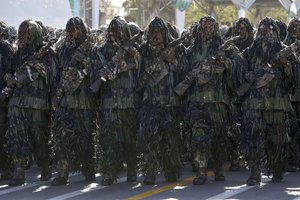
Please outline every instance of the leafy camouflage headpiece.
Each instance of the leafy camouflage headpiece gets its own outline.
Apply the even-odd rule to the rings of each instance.
[[[252,60],[251,63],[256,63],[258,59],[260,63],[271,63],[274,56],[274,55],[282,49],[282,47],[279,35],[279,29],[276,23],[272,18],[266,17],[259,23],[256,35],[254,41],[250,47],[247,56],[251,56]]]
[[[220,36],[219,29],[219,25],[213,17],[209,16],[205,16],[201,18],[197,26],[197,27],[193,33],[193,37],[197,40],[202,40],[205,38],[210,38],[210,39],[216,36]]]
[[[6,37],[6,32],[8,31],[6,31],[8,26],[7,25],[7,24],[2,21],[0,21],[0,38],[2,38],[6,39],[5,35]]]
[[[37,22],[30,19],[28,20],[26,20],[21,23],[18,30],[18,49],[26,49],[27,52],[34,52],[38,50],[43,44],[43,37],[42,28]]]
[[[289,24],[287,30],[287,34],[286,38],[284,42],[286,45],[290,45],[295,42],[296,39],[300,40],[300,19],[296,17],[292,19]]]
[[[240,19],[236,20],[233,26],[233,36],[241,35],[241,31],[245,30],[249,34],[252,36],[253,36],[253,28],[250,22],[247,18],[238,18]]]
[[[69,48],[73,48],[79,45],[87,38],[88,28],[80,17],[74,17],[69,19],[66,25],[66,46]],[[77,34],[75,37],[74,34]]]
[[[278,27],[276,23],[276,21],[269,17],[266,17],[259,23],[258,28],[256,35],[256,39],[262,39],[271,42],[275,42],[280,43],[280,32]]]
[[[164,46],[168,46],[166,45],[173,40],[172,39],[170,36],[169,30],[166,23],[165,24],[164,20],[158,17],[155,17],[150,23],[148,26],[147,39],[148,43],[150,40],[150,38],[154,35],[152,34],[158,30],[161,32],[163,39]]]
[[[129,22],[128,24],[131,32],[132,37],[133,36],[140,32],[141,30],[141,29],[137,24],[133,22]]]
[[[208,42],[209,47],[208,48],[209,53],[211,53],[215,50],[221,46],[222,42],[218,24],[214,18],[209,16],[203,16],[197,24],[193,29],[192,34],[193,39],[194,37],[194,41],[189,49],[189,51],[203,52],[202,51],[203,44],[204,44]]]
[[[115,42],[119,45],[124,43],[128,41],[131,37],[130,29],[128,24],[125,20],[125,19],[119,16],[117,16],[113,18],[108,27],[107,31],[108,35],[107,35],[109,43],[110,42]],[[109,35],[112,34],[112,37]],[[112,40],[114,41],[111,41]]]

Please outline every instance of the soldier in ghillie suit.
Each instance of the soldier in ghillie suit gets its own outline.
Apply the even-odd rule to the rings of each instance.
[[[109,185],[113,184],[126,162],[127,166],[127,182],[133,182],[137,180],[137,161],[136,138],[138,123],[138,113],[139,97],[136,90],[140,63],[140,56],[138,51],[131,43],[131,34],[128,23],[122,17],[114,17],[108,26],[106,42],[100,48],[98,54],[102,67],[99,74],[99,79],[106,81],[100,89],[99,106],[99,123],[100,131],[98,139],[99,150],[98,154],[100,171],[103,175],[101,185]],[[108,73],[100,73],[105,71]]]
[[[291,101],[295,112],[289,114],[292,120],[291,121],[289,133],[290,140],[289,151],[289,155],[286,170],[290,172],[294,172],[298,170],[300,163],[300,122],[299,124],[300,116],[300,96],[299,83],[297,83],[295,88],[291,91]],[[292,65],[297,72],[293,75],[299,82],[300,70],[300,63],[299,57],[300,51],[299,47],[300,37],[300,22],[299,18],[293,18],[290,22],[287,29],[287,36],[285,40],[284,39],[284,44],[288,46],[285,51],[286,63]]]
[[[7,116],[8,112],[8,98],[9,96],[8,91],[5,91],[5,86],[6,88],[7,84],[5,81],[5,74],[11,72],[9,73],[13,73],[13,72],[11,68],[11,64],[13,56],[14,51],[11,45],[7,40],[8,38],[5,34],[5,32],[8,27],[5,23],[0,21],[0,88],[1,92],[0,97],[0,160],[1,166],[0,164],[1,179],[7,179],[11,178],[11,173],[10,169],[11,159],[8,153],[7,148],[7,140],[5,137],[6,131],[8,127],[8,120]]]
[[[9,100],[9,107],[8,111],[9,123],[7,134],[9,150],[12,156],[15,169],[14,170],[13,179],[8,183],[11,185],[19,185],[25,183],[25,176],[24,171],[21,167],[20,164],[28,159],[33,152],[38,164],[41,168],[41,180],[45,181],[50,179],[51,175],[51,162],[49,142],[50,136],[50,104],[49,100],[50,88],[50,79],[51,75],[50,70],[54,67],[54,62],[49,45],[44,45],[42,38],[42,29],[39,24],[32,20],[25,20],[19,25],[18,40],[18,48],[14,60],[13,69],[16,71],[12,77],[8,77],[7,84],[8,90],[14,89],[11,97]]]
[[[69,171],[81,171],[85,177],[86,181],[95,181],[95,146],[96,122],[95,95],[89,88],[92,82],[92,71],[89,62],[89,56],[92,45],[88,33],[88,29],[83,20],[78,17],[74,17],[69,19],[66,25],[66,36],[64,40],[57,50],[58,58],[58,65],[57,69],[58,73],[56,89],[56,93],[53,99],[55,110],[53,124],[53,145],[54,158],[57,165],[58,174],[56,178],[52,181],[52,185],[64,185],[68,183]]]
[[[245,99],[242,104],[242,111],[243,115],[242,126],[243,131],[241,145],[246,160],[250,170],[250,176],[247,181],[247,185],[255,185],[260,183],[261,179],[261,172],[262,162],[266,162],[266,166],[269,171],[273,173],[272,182],[279,182],[283,179],[284,166],[287,153],[286,149],[288,141],[288,135],[286,123],[286,113],[291,108],[287,89],[291,87],[290,83],[291,73],[290,67],[286,65],[278,52],[283,48],[280,41],[279,30],[274,20],[270,18],[265,18],[259,23],[257,33],[253,44],[248,48],[243,53],[249,64],[245,77],[246,82],[242,88],[248,88],[239,94],[245,93]],[[261,159],[266,158],[266,160]]]
[[[237,20],[236,20],[233,26],[233,33],[231,37],[226,43],[232,42],[241,52],[245,49],[251,45],[254,39],[254,35],[253,28],[248,19],[246,18],[241,18]]]
[[[185,48],[180,44],[180,40],[176,40],[172,42],[172,38],[167,25],[161,18],[156,17],[149,25],[145,41],[140,48],[140,52],[143,58],[141,68],[141,72],[140,81],[138,87],[142,92],[142,101],[139,116],[140,122],[140,126],[138,134],[138,144],[142,159],[141,162],[142,171],[145,176],[144,180],[144,184],[150,185],[155,184],[156,175],[161,168],[164,172],[165,179],[170,182],[178,180],[181,174],[181,139],[180,129],[181,115],[180,111],[181,107],[181,100],[177,94],[173,91],[174,87],[180,79],[187,64],[184,60],[185,54]]]
[[[231,163],[229,170],[234,171],[240,170],[243,166],[243,158],[242,158],[239,145],[240,145],[241,127],[241,120],[242,116],[241,109],[241,103],[242,99],[238,97],[233,99],[230,105],[231,105],[230,109],[231,113],[231,125],[229,133],[230,133],[229,137],[230,143],[229,155]],[[254,39],[253,27],[252,26],[247,18],[240,18],[236,20],[232,28],[233,33],[231,38],[226,41],[225,42],[224,46],[228,46],[233,43],[239,50],[241,53],[245,49],[251,45]],[[234,79],[235,88],[239,86],[239,81],[243,77],[238,78]],[[245,68],[248,66],[239,66]]]
[[[231,89],[233,76],[239,68],[238,64],[244,60],[238,54],[238,49],[233,46],[229,46],[225,50],[221,48],[221,39],[218,25],[214,18],[207,16],[201,18],[197,27],[194,33],[195,40],[188,50],[188,55],[190,66],[190,71],[182,82],[176,86],[175,90],[178,95],[183,95],[185,92],[187,105],[184,123],[186,127],[185,133],[192,136],[192,147],[194,155],[194,163],[197,170],[197,175],[193,182],[196,186],[207,183],[207,163],[210,159],[214,169],[216,182],[225,180],[223,166],[223,162],[226,158],[228,135],[228,130],[230,119],[229,107],[231,94],[233,89]]]

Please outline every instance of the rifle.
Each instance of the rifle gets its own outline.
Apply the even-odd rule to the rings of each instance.
[[[40,48],[38,52],[33,55],[23,64],[23,69],[24,67],[28,70],[26,71],[31,71],[27,68],[31,67],[35,69],[38,73],[40,75],[44,78],[48,77],[47,76],[47,67],[46,65],[42,63],[38,63],[35,61],[40,60],[41,60],[46,56],[52,53],[55,53],[53,49],[51,47],[53,43],[52,42],[48,42],[47,44]],[[31,76],[30,74],[27,75]]]
[[[87,37],[83,43],[76,49],[69,63],[69,67],[63,69],[62,75],[61,78],[58,89],[57,90],[57,101],[59,101],[63,94],[64,93],[68,95],[70,95],[74,93],[80,85],[87,74],[89,70],[90,61],[87,54],[90,52],[92,45],[92,37]],[[85,68],[83,70],[79,70],[73,67],[77,65],[79,63],[84,64]]]
[[[96,94],[100,89],[102,84],[106,82],[110,78],[108,78],[109,76],[112,81],[113,77],[113,73],[106,64],[107,64],[107,62],[104,56],[101,53],[97,55],[99,59],[97,64],[104,66],[99,70],[98,74],[98,78],[94,81],[90,87],[91,91]]]
[[[179,44],[181,44],[184,39],[185,38],[179,38],[169,43],[167,47],[163,50],[160,56],[156,61],[156,62],[149,67],[145,69],[145,71],[141,76],[139,86],[136,90],[141,90],[149,81],[152,77],[153,83],[153,85],[155,85],[159,83],[169,72],[167,67],[164,61],[166,61],[170,63],[176,62],[176,59],[174,59],[175,55],[175,51],[174,51]],[[155,81],[153,77],[156,73]],[[178,63],[173,63],[176,64]]]
[[[268,62],[268,64],[261,66],[256,70],[247,72],[246,75],[246,80],[248,80],[248,82],[244,83],[238,88],[237,93],[238,96],[243,96],[251,87],[255,87],[257,89],[261,88],[265,86],[275,78],[275,75],[271,65]]]
[[[136,42],[139,40],[143,33],[143,31],[140,31],[140,32],[133,36],[127,43],[127,44],[121,46],[121,48],[115,53],[117,54],[113,56],[112,61],[114,67],[110,67],[109,64],[110,64],[101,53],[99,55],[98,53],[99,60],[98,64],[103,66],[99,71],[98,77],[90,87],[93,93],[97,94],[101,87],[101,85],[109,80],[112,80],[116,78],[119,73],[126,71],[136,68],[139,64],[141,58],[137,50],[131,44]],[[126,52],[133,56],[135,63],[136,64],[127,64],[125,61],[125,53],[123,52]]]
[[[182,96],[193,83],[197,78],[199,85],[203,85],[207,83],[212,79],[212,75],[217,74],[222,74],[223,72],[226,68],[220,62],[219,58],[216,58],[212,57],[208,59],[201,63],[197,63],[189,73],[185,76],[184,80],[179,83],[174,89],[175,92],[180,96]]]

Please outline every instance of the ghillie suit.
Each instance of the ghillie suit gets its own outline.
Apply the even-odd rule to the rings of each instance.
[[[9,184],[12,185],[19,185],[24,183],[25,179],[24,170],[20,168],[20,163],[25,162],[33,153],[37,161],[37,165],[41,167],[41,180],[47,181],[51,176],[51,153],[49,144],[50,136],[50,101],[51,71],[55,64],[50,46],[43,44],[42,29],[39,24],[32,20],[25,20],[19,25],[18,40],[18,49],[15,55],[13,67],[15,74],[8,77],[7,84],[7,88],[13,91],[9,101],[8,118],[9,116],[9,127],[7,133],[9,151],[12,155],[15,168],[13,178]]]
[[[198,26],[194,33],[195,40],[189,49],[188,54],[190,65],[189,72],[181,83],[175,87],[176,94],[183,95],[186,91],[186,110],[184,122],[185,127],[185,134],[190,135],[191,139],[192,151],[194,155],[194,163],[197,169],[197,175],[194,180],[194,184],[198,185],[206,183],[207,179],[207,163],[210,158],[212,162],[215,173],[215,180],[220,181],[225,179],[223,168],[223,162],[226,158],[226,154],[228,149],[228,130],[230,119],[229,107],[231,102],[230,98],[233,93],[232,82],[235,77],[236,72],[239,68],[238,64],[244,61],[239,55],[236,47],[230,46],[226,49],[222,49],[221,44],[221,39],[217,22],[212,18],[207,16],[200,19]]]
[[[253,28],[252,26],[247,18],[241,18],[237,20],[236,20],[233,26],[233,33],[231,38],[227,41],[224,43],[232,42],[241,52],[245,49],[251,45],[254,39],[254,35]]]
[[[241,145],[245,158],[250,169],[250,176],[247,182],[248,186],[257,184],[261,181],[260,177],[262,162],[266,163],[266,168],[273,173],[272,181],[277,182],[281,181],[283,177],[284,167],[286,156],[286,150],[288,142],[288,136],[286,120],[286,114],[291,107],[288,95],[288,88],[292,88],[291,81],[291,67],[285,64],[281,60],[282,55],[278,53],[283,49],[279,37],[279,30],[274,20],[270,18],[265,18],[259,24],[256,36],[253,44],[248,48],[243,53],[249,64],[248,72],[244,75],[246,81],[242,88],[244,88],[240,95],[244,94],[244,100],[242,104],[242,111],[243,115],[242,126],[243,131]]]
[[[108,72],[107,77],[104,72],[99,74],[99,78],[107,81],[100,87],[99,98],[99,124],[100,130],[97,142],[99,152],[97,153],[99,160],[99,167],[102,174],[102,185],[110,185],[114,182],[126,163],[127,167],[127,181],[132,182],[137,180],[137,161],[136,138],[138,123],[138,116],[139,96],[136,90],[140,63],[140,56],[137,50],[131,42],[131,33],[127,22],[122,17],[115,17],[108,26],[106,42],[101,46],[98,52],[99,60],[102,60],[102,67],[100,71],[104,71]]]
[[[243,167],[243,159],[241,155],[240,149],[241,123],[242,116],[241,109],[241,104],[242,98],[237,98],[232,101],[230,105],[231,117],[231,122],[232,124],[229,131],[230,135],[229,139],[231,144],[230,147],[229,158],[231,162],[230,171],[234,171],[238,170]],[[233,29],[233,33],[232,37],[225,42],[224,46],[227,46],[233,43],[239,50],[241,52],[252,44],[254,37],[253,29],[248,19],[246,18],[240,18],[234,22]],[[239,83],[235,81],[235,86],[238,87]],[[247,67],[246,65],[241,67]],[[238,78],[234,80],[239,80]]]
[[[145,176],[144,181],[145,184],[155,184],[155,176],[161,168],[164,173],[166,181],[177,181],[181,174],[181,142],[180,123],[182,122],[181,115],[181,100],[177,94],[173,91],[175,85],[177,85],[182,75],[187,64],[185,53],[185,49],[181,44],[181,40],[173,40],[167,25],[161,18],[155,17],[148,26],[148,30],[145,36],[146,40],[139,49],[143,59],[142,62],[138,88],[142,93],[142,99],[141,108],[139,114],[140,126],[138,134],[138,145],[141,157],[141,165],[142,171]]]
[[[278,25],[279,31],[280,41],[282,41],[282,42],[286,39],[287,31],[287,25],[283,22],[279,20],[275,20],[277,27]]]
[[[288,152],[290,157],[288,157],[286,170],[292,172],[297,171],[299,167],[300,163],[300,105],[300,96],[299,83],[297,83],[295,88],[291,91],[291,102],[295,112],[289,112],[288,115],[290,118],[289,123],[290,121],[289,134],[290,140]],[[290,21],[287,30],[287,35],[285,41],[284,39],[284,44],[288,46],[286,49],[285,54],[286,59],[282,60],[286,63],[284,64],[292,65],[296,71],[294,75],[295,79],[299,81],[300,71],[300,62],[299,58],[300,52],[299,46],[300,34],[300,22],[299,18],[295,18]]]
[[[5,88],[8,85],[5,81],[5,77],[6,73],[12,73],[11,68],[11,63],[13,58],[13,54],[14,52],[12,47],[10,43],[4,39],[4,37],[3,33],[8,26],[1,22],[0,23],[0,88],[1,92],[0,97],[0,160],[1,166],[0,164],[1,179],[7,179],[11,178],[11,160],[7,147],[7,138],[5,138],[6,131],[8,127],[8,116],[7,118],[8,110],[8,99],[9,95]]]
[[[85,177],[86,181],[91,181],[95,180],[95,142],[96,126],[95,95],[89,88],[92,83],[94,73],[90,66],[89,61],[90,52],[92,47],[91,40],[88,34],[88,29],[81,18],[75,17],[68,20],[66,27],[66,36],[62,44],[58,48],[57,52],[58,56],[58,60],[56,84],[56,92],[53,99],[55,110],[53,122],[53,146],[54,158],[57,165],[58,174],[56,178],[52,181],[52,185],[63,185],[68,183],[69,172],[81,171]]]

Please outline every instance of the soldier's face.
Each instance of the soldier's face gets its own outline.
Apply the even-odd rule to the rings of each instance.
[[[121,43],[121,37],[120,32],[117,31],[115,32],[111,30],[109,30],[107,35],[108,39],[109,43],[110,42],[115,46],[119,46]]]
[[[294,38],[300,39],[300,21],[297,21],[293,23],[293,28],[292,26],[291,30],[288,30],[291,32],[291,36]]]
[[[79,38],[80,38],[80,31],[77,29],[74,30],[69,32],[67,32],[67,38],[74,39],[75,40]]]
[[[68,48],[74,48],[76,45],[76,41],[79,37],[80,39],[81,34],[80,30],[79,30],[75,28],[75,29],[72,30],[71,28],[71,31],[67,31],[66,36],[66,44]]]
[[[262,23],[259,27],[258,32],[258,36],[259,38],[269,40],[269,41],[275,38],[275,34],[274,30],[275,32],[273,25],[263,24]]]
[[[237,26],[237,31],[238,35],[242,38],[246,38],[248,35],[248,31],[246,27],[246,24],[242,22],[242,23],[239,24],[239,26]]]
[[[149,41],[149,45],[151,50],[155,52],[158,52],[165,47],[162,33],[161,32],[159,29],[155,29],[148,34],[150,34]]]
[[[200,30],[199,30],[202,37],[203,38],[210,39],[212,37],[215,30],[215,25],[213,21],[209,19],[208,19],[205,18],[200,21]]]
[[[29,29],[21,29],[20,31],[19,29],[18,38],[19,38],[18,43],[18,47],[19,49],[24,48],[28,47],[27,46],[30,42],[30,36]]]

